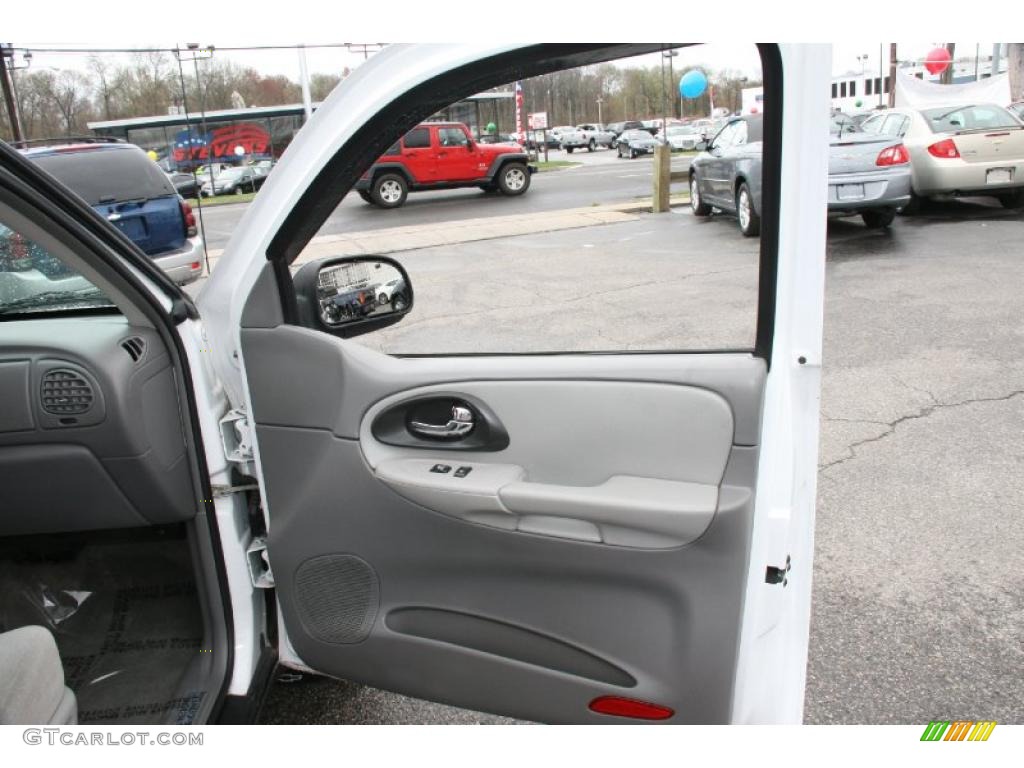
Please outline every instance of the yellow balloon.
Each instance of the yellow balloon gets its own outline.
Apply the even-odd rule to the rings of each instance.
[[[147,155],[150,159],[154,161],[154,162],[158,160],[158,154],[153,150],[148,150]]]

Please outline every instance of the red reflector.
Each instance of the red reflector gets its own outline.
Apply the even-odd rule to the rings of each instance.
[[[615,696],[604,696],[594,699],[588,707],[593,711],[601,714],[645,720],[662,720],[672,717],[675,711],[670,708],[637,700]]]
[[[199,270],[201,266],[201,263],[197,261],[198,262],[195,262],[191,263],[190,268],[193,270]]]

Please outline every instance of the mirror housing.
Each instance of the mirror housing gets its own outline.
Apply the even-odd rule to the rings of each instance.
[[[407,273],[396,260],[382,256],[367,255],[347,257],[328,257],[307,263],[298,270],[293,279],[300,322],[304,327],[322,331],[344,338],[349,338],[390,326],[398,322],[411,311],[413,304],[413,287]]]

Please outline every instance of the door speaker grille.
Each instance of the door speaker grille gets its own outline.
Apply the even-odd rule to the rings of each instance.
[[[353,555],[325,555],[306,560],[297,568],[294,586],[299,617],[306,630],[316,639],[326,643],[341,644],[359,643],[368,636],[377,615],[379,600],[379,581],[375,571],[363,560]]]
[[[81,374],[69,369],[55,369],[46,373],[41,382],[41,401],[43,409],[48,413],[60,416],[82,414],[86,412],[92,407],[94,396],[91,386]]]

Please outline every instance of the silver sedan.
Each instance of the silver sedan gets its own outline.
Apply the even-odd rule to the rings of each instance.
[[[994,196],[1005,206],[1013,208],[1024,204],[1024,124],[1005,108],[992,104],[964,104],[964,105],[922,109],[900,109],[888,110],[872,117],[861,126],[866,132],[900,137],[910,153],[912,172],[912,200],[904,210],[915,211],[928,197],[969,196]]]

